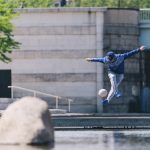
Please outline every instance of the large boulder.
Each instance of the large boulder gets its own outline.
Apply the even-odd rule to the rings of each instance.
[[[48,110],[48,106],[46,102],[40,99],[33,97],[24,97],[8,106],[8,107],[4,112],[0,120],[0,144],[53,144],[54,142],[54,132],[52,123],[49,111]]]

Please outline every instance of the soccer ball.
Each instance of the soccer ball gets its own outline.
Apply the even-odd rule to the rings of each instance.
[[[100,89],[98,93],[98,95],[102,98],[106,97],[108,93],[106,89]]]

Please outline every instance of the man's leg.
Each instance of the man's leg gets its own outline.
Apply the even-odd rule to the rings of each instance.
[[[115,95],[116,97],[120,97],[121,95],[118,90],[118,88],[120,84],[124,78],[124,74],[117,74],[116,77],[117,87]]]
[[[107,97],[108,102],[112,99],[116,92],[117,88],[116,75],[117,74],[111,73],[108,74],[110,80],[111,86],[111,88]]]

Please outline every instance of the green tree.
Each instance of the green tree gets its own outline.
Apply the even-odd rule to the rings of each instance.
[[[17,5],[18,7],[25,8],[45,8],[53,6],[54,0],[14,0],[14,1]]]
[[[11,61],[11,58],[8,57],[7,54],[12,52],[12,50],[17,48],[19,47],[19,43],[18,42],[14,40],[12,32],[13,30],[13,23],[12,25],[11,20],[15,15],[16,17],[16,13],[14,11],[14,7],[15,9],[16,5],[14,5],[12,1],[0,0],[0,60],[7,63]]]
[[[73,7],[104,7],[119,8],[117,7],[126,8],[150,8],[150,0],[72,0],[73,2],[68,6]],[[14,3],[16,3],[18,8],[20,7],[23,8],[42,8],[53,7],[56,0],[14,0]]]
[[[105,7],[116,8],[120,7],[121,8],[150,8],[150,0],[75,0],[75,2],[71,5],[69,6],[84,7]]]
[[[140,8],[150,8],[150,0],[141,0],[139,3]]]

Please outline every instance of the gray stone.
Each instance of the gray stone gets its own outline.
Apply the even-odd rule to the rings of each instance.
[[[39,13],[54,12],[60,12],[58,13],[63,12],[79,12],[77,13],[82,12],[89,12],[87,13],[92,12],[104,12],[108,9],[104,8],[96,7],[81,7],[83,8],[78,7],[70,8],[72,7],[68,8],[70,7],[66,8],[62,8],[62,7],[60,8],[51,8],[53,9],[47,8],[36,8],[38,9],[30,8],[26,8],[22,9],[18,8],[14,10],[17,12],[22,13]]]
[[[50,114],[66,114],[67,112],[67,110],[63,109],[50,109],[48,110],[52,113]]]
[[[74,98],[76,99],[71,105],[71,111],[80,112],[95,112],[97,108],[103,108],[100,106],[96,107],[96,100],[98,101],[97,92],[99,88],[108,83],[109,83],[108,89],[110,89],[110,83],[107,74],[103,76],[103,66],[99,63],[88,63],[83,59],[87,57],[101,57],[106,50],[130,50],[139,46],[139,42],[138,37],[139,33],[138,10],[118,9],[94,8],[56,8],[40,9],[25,8],[15,10],[21,14],[12,21],[16,27],[14,31],[14,38],[21,43],[20,51],[14,51],[11,55],[13,62],[6,65],[7,64],[0,63],[1,69],[12,69],[12,85],[15,85],[57,95]],[[137,61],[134,63],[127,63],[126,73],[128,73],[130,77],[128,81],[124,81],[125,83],[126,90],[123,90],[123,93],[128,94],[128,89],[131,89],[128,83],[134,80],[134,83],[139,82],[138,78],[134,78],[133,72],[137,76],[139,69],[136,65]],[[14,89],[13,97],[18,97],[33,94],[28,92]],[[50,108],[55,108],[55,100],[48,97]],[[68,104],[64,101],[58,106],[62,106],[66,109]],[[122,105],[117,105],[114,110],[118,110],[122,111]],[[91,104],[89,101],[90,98]]]
[[[25,82],[23,81],[30,82],[89,82],[87,81],[95,82],[96,80],[96,74],[94,73],[61,73],[63,74],[59,73],[41,73],[39,74],[13,74],[13,76],[12,77],[14,82]]]
[[[40,99],[33,97],[24,97],[9,105],[7,109],[4,112],[0,121],[0,144],[53,144],[54,142],[54,132],[49,112],[47,103]]]

